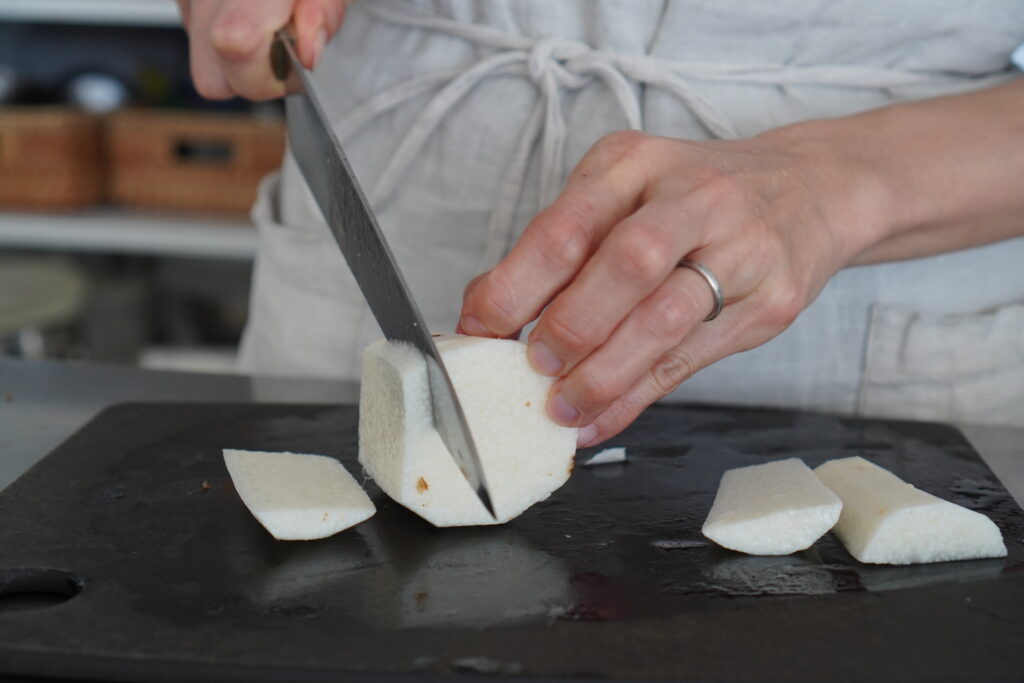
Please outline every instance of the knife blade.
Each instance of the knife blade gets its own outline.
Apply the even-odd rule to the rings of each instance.
[[[307,71],[298,59],[291,35],[285,29],[277,32],[271,52],[272,69],[280,81],[288,79],[290,90],[297,91],[285,98],[287,129],[292,153],[369,306],[386,338],[413,345],[425,357],[434,426],[462,474],[492,517],[496,516],[480,459],[462,408],[438,350],[406,283],[395,258],[335,135]]]

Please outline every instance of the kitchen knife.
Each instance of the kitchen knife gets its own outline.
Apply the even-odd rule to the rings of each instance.
[[[438,350],[406,283],[390,248],[338,142],[307,71],[298,59],[292,37],[285,29],[277,32],[271,53],[272,68],[279,80],[288,81],[292,94],[285,99],[287,128],[292,153],[371,310],[388,340],[407,343],[419,350],[426,359],[432,411],[435,428],[464,476],[492,517],[495,513],[479,456],[461,406]]]

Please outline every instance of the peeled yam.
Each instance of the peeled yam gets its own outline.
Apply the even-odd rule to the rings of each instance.
[[[892,473],[860,457],[850,457],[824,463],[815,470],[817,477],[843,500],[843,510],[834,531],[851,555],[861,562],[898,565],[1005,556],[1007,551],[998,527],[986,516],[924,492],[903,481]]]
[[[229,474],[242,501],[259,522],[278,540],[309,540],[327,537],[361,522],[374,514],[375,507],[367,495],[339,461],[326,456],[285,452],[262,452],[225,449],[223,455]]]
[[[568,479],[573,463],[577,430],[558,425],[547,417],[545,406],[553,379],[536,374],[527,360],[526,345],[518,341],[447,335],[434,338],[461,403],[481,459],[498,520],[492,519],[460,472],[433,425],[426,362],[419,352],[411,347],[382,340],[369,345],[364,352],[359,425],[359,461],[378,485],[392,498],[438,527],[505,523],[548,496]]]
[[[801,459],[793,458],[729,470],[724,473],[714,502],[702,529],[705,536],[723,547],[755,555],[784,555],[808,548],[834,525],[839,517],[842,503],[838,497],[820,482]]]

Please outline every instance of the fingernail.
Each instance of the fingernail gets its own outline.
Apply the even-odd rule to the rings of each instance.
[[[477,336],[492,336],[491,332],[485,327],[473,316],[468,315],[461,319],[460,325],[463,331],[470,335]]]
[[[320,59],[328,39],[328,35],[325,28],[320,28],[315,38],[314,47],[314,51],[313,68],[315,69]]]
[[[577,446],[579,448],[587,447],[596,440],[598,430],[594,424],[591,424],[578,429]]]
[[[548,409],[550,415],[556,422],[567,426],[576,421],[580,416],[580,412],[567,401],[561,393],[558,393],[553,396],[549,403]]]
[[[530,360],[534,368],[542,374],[551,376],[557,375],[562,368],[564,363],[553,354],[542,342],[534,341],[529,344],[529,352]]]

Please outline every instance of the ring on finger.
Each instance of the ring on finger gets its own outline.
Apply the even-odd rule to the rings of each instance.
[[[679,262],[678,266],[690,269],[699,274],[707,283],[711,289],[714,301],[712,310],[704,320],[705,323],[715,319],[721,312],[724,306],[724,297],[722,289],[718,280],[709,268],[705,265],[699,262],[688,259],[684,259]]]

